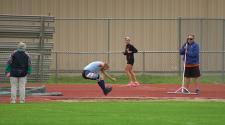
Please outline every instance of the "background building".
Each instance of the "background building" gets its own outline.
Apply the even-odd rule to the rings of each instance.
[[[108,61],[112,67],[112,71],[122,71],[126,62],[123,55],[119,53],[124,49],[123,38],[126,35],[130,35],[134,45],[141,51],[149,51],[152,53],[140,53],[136,54],[135,71],[163,72],[176,72],[181,70],[179,54],[171,51],[177,51],[180,46],[185,40],[186,34],[191,32],[196,34],[196,41],[201,45],[201,51],[207,51],[201,54],[201,70],[208,72],[224,72],[225,65],[224,60],[225,57],[223,52],[225,47],[224,43],[225,39],[224,31],[225,27],[225,0],[0,0],[0,14],[25,15],[49,15],[55,17],[55,33],[53,38],[54,44],[54,51],[69,52],[74,52],[74,54],[63,53],[53,54],[52,70],[80,70],[89,62],[93,60],[101,60]],[[93,52],[98,54],[75,54],[77,52]],[[111,52],[114,54],[102,54],[105,52]],[[166,53],[158,53],[158,51],[164,52]]]

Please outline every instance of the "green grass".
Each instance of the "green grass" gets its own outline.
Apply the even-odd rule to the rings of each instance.
[[[224,125],[225,121],[225,102],[194,102],[172,101],[143,101],[135,102],[129,101],[131,102],[81,102],[65,103],[61,102],[43,103],[16,104],[0,104],[0,125],[65,125],[214,125]]]
[[[142,75],[138,75],[137,78],[140,81],[138,82],[145,83],[179,83],[181,79],[180,77],[174,76],[158,76]],[[46,82],[49,83],[82,83],[86,84],[85,83],[89,84],[91,83],[95,83],[95,81],[91,80],[84,79],[80,76],[60,76],[57,78],[53,76],[54,77],[52,77]],[[118,76],[114,76],[117,78],[117,82],[116,80],[115,82],[108,79],[106,79],[106,82],[111,83],[127,84],[128,82],[128,78],[126,76],[122,75]]]
[[[178,76],[176,75],[172,76],[168,76],[152,75],[137,75],[137,78],[140,83],[149,84],[157,84],[161,83],[180,84],[182,81],[182,76]],[[60,76],[57,78],[54,76],[47,81],[45,82],[48,83],[59,83],[76,84],[76,83],[81,84],[79,83],[86,84],[94,83],[96,82],[92,80],[88,80],[84,79],[80,76]],[[201,83],[223,83],[222,81],[222,77],[220,76],[202,76],[200,79]],[[116,82],[111,81],[107,79],[106,80],[107,83],[127,84],[128,82],[128,80],[126,76],[125,75],[122,75],[118,76],[114,76],[118,79],[117,80]]]

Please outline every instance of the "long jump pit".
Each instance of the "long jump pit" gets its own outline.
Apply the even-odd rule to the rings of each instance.
[[[37,84],[26,84],[26,103],[33,102],[48,102],[61,101],[65,102],[76,101],[115,101],[120,100],[118,101],[135,100],[198,100],[221,101],[225,101],[225,84],[200,84],[200,92],[198,95],[192,94],[191,95],[187,94],[168,94],[168,92],[175,91],[180,87],[180,84],[142,84],[136,87],[130,87],[123,84],[106,84],[113,87],[112,91],[106,96],[102,92],[100,88],[97,84]],[[0,103],[10,103],[10,84],[0,84],[0,92],[3,92],[3,94],[0,94]],[[194,87],[191,83],[190,91],[194,91]],[[8,93],[4,91],[8,89]]]

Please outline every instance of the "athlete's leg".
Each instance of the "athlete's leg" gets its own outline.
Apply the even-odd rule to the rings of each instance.
[[[130,64],[129,72],[131,75],[131,77],[132,81],[137,82],[136,76],[133,70],[133,66],[131,65]]]
[[[105,87],[105,83],[104,78],[105,77],[104,74],[100,73],[97,73],[88,71],[84,71],[82,74],[82,75],[85,79],[96,80],[97,81],[99,86],[102,90],[105,96],[106,95],[112,90],[112,87]]]
[[[131,64],[130,67],[129,71],[131,75],[131,78],[134,84],[133,86],[137,86],[141,84],[137,81],[136,76],[133,70],[133,66]]]
[[[128,84],[129,83],[134,82],[133,80],[132,82],[132,78],[130,72],[130,64],[127,64],[125,68],[125,72],[129,80]]]
[[[86,70],[84,71],[83,71],[82,75],[85,79],[96,80],[97,80],[99,86],[104,92],[105,88],[104,77],[102,76],[100,76],[100,74]]]
[[[106,87],[105,84],[105,80],[104,82],[105,75],[102,73],[100,73],[100,77],[98,81],[97,79],[99,85],[101,88],[105,96],[109,93],[111,92],[112,88],[111,86]]]
[[[102,90],[103,92],[105,89],[105,85],[104,76],[105,78],[104,74],[100,73],[99,76],[100,77],[96,79],[98,82],[98,84]]]

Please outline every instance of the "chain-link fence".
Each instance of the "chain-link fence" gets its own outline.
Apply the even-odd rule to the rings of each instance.
[[[54,51],[52,53],[52,64],[49,71],[54,75],[58,76],[64,74],[65,75],[80,73],[84,66],[94,60],[101,60],[110,63],[110,72],[117,73],[123,73],[126,62],[124,55],[122,53],[124,46],[122,42],[125,35],[129,35],[134,42],[132,42],[139,51],[135,56],[134,70],[139,73],[144,74],[150,73],[153,74],[168,74],[181,75],[183,69],[182,59],[178,52],[178,50],[186,40],[187,33],[192,33],[196,35],[196,41],[200,46],[200,68],[203,75],[217,75],[221,82],[225,82],[225,19],[201,19],[194,18],[158,19],[95,19],[61,19],[55,19],[56,32],[54,38]]]
[[[143,41],[134,43],[137,47],[140,53],[135,54],[135,62],[134,69],[135,71],[143,74],[147,73],[162,74],[176,74],[181,75],[183,68],[181,56],[179,55],[178,50],[182,45],[185,42],[187,33],[192,33],[196,35],[196,40],[200,47],[200,67],[202,74],[213,75],[220,76],[222,82],[224,82],[225,62],[224,63],[225,56],[224,52],[225,44],[225,19],[202,19],[178,18],[176,19],[55,19],[59,24],[63,25],[69,22],[71,24],[71,28],[75,28],[76,32],[88,33],[83,37],[93,37],[93,44],[97,38],[93,34],[97,37],[100,37],[104,35],[104,46],[100,48],[96,47],[86,39],[79,35],[80,39],[76,39],[76,42],[86,45],[83,49],[77,49],[83,51],[57,51],[53,52],[53,57],[54,61],[51,70],[57,76],[62,73],[80,73],[84,66],[90,62],[96,60],[102,60],[107,62],[110,64],[111,68],[110,72],[119,73],[124,72],[124,67],[126,63],[125,59],[122,53],[123,49],[123,44],[114,41],[121,41],[121,36],[128,35],[135,38],[136,41]],[[102,27],[103,27],[104,34],[96,34],[94,33],[99,30],[96,26],[96,31],[90,32],[89,30],[94,27],[92,23],[96,23]],[[74,22],[77,26],[72,26]],[[82,27],[78,25],[83,25]]]

